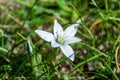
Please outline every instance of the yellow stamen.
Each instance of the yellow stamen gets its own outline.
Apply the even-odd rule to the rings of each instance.
[[[58,41],[61,43],[65,42],[64,41],[64,37],[59,37]]]

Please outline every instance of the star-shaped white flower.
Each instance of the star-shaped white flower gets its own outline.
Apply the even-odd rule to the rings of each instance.
[[[59,23],[58,24],[57,20],[54,20],[54,32],[53,30],[54,34],[54,35],[51,33],[41,30],[35,30],[35,31],[40,37],[49,42],[51,42],[51,46],[55,48],[57,47],[61,47],[60,48],[66,57],[67,57],[73,61],[74,59],[74,53],[73,49],[67,44],[75,43],[81,41],[81,39],[76,37],[74,37],[77,31],[77,28],[79,24],[74,24],[65,29],[65,31],[63,31],[63,29]]]

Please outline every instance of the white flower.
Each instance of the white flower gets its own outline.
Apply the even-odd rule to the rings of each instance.
[[[63,29],[59,23],[58,24],[57,20],[54,20],[54,32],[53,30],[54,34],[54,35],[51,33],[41,30],[35,30],[35,31],[40,37],[49,42],[51,42],[51,46],[55,48],[57,47],[61,47],[60,48],[64,54],[66,56],[73,61],[74,59],[74,52],[72,48],[67,44],[69,44],[81,41],[81,39],[76,37],[74,37],[77,31],[77,26],[80,24],[74,24],[70,26],[66,29],[65,30],[64,32]]]

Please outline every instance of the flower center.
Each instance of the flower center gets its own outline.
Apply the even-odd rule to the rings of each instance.
[[[61,44],[65,43],[64,42],[64,37],[58,37],[57,42]]]

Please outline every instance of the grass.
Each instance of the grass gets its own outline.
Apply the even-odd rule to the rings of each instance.
[[[98,0],[100,1],[94,0],[1,0],[0,3],[0,80],[20,80],[18,79],[27,80],[83,80],[119,80],[120,76],[120,68],[119,70],[120,63],[119,59],[120,47],[120,17],[119,19],[120,13],[120,0]],[[71,45],[74,50],[75,54],[75,59],[73,62],[66,58],[63,54],[59,48],[52,48],[50,44],[42,39],[34,32],[36,29],[40,29],[52,32],[53,28],[53,23],[56,18],[61,25],[62,25],[64,29],[70,25],[75,23],[79,20],[81,20],[81,23],[78,29],[76,36],[82,39],[82,41],[78,43],[72,44]],[[30,51],[30,45],[32,46],[33,52]]]

